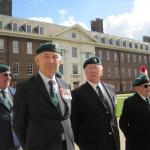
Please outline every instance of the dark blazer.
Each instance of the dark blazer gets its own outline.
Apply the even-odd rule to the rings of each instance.
[[[119,150],[120,148],[119,139],[119,135],[115,113],[115,99],[116,101],[115,91],[113,87],[107,84],[103,83],[103,85],[109,97],[112,102],[114,111],[112,115],[103,104],[96,92],[94,90],[88,82],[87,82],[78,88],[72,91],[72,98],[73,96],[72,105],[72,110],[71,119],[73,131],[74,133],[75,141],[80,148],[80,150]]]
[[[26,150],[62,150],[62,134],[67,132],[68,135],[66,135],[67,144],[68,150],[74,150],[73,139],[73,134],[71,128],[70,119],[69,121],[70,113],[71,99],[67,99],[67,100],[62,97],[66,107],[65,114],[63,117],[61,113],[52,102],[50,97],[47,91],[43,81],[39,74],[38,74],[21,83],[17,86],[16,92],[14,98],[14,128],[23,148]],[[63,81],[63,80],[56,78],[59,86],[62,89],[70,89],[70,86]],[[67,131],[64,129],[67,125]]]
[[[150,107],[136,92],[134,95],[126,99],[124,102],[121,118],[120,116],[120,127],[124,134],[126,138],[126,150],[150,150]]]
[[[19,143],[16,142],[18,142],[16,137],[12,129],[11,120],[12,113],[11,112],[4,104],[2,101],[1,96],[0,98],[0,150],[12,150],[12,149],[14,150],[18,148],[19,147]],[[12,98],[14,93],[15,93],[15,89],[10,87],[8,89],[12,95]]]

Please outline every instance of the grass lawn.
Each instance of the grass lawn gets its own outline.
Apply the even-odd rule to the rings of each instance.
[[[118,102],[117,103],[117,112],[116,113],[117,117],[120,117],[122,110],[124,99],[132,95],[132,93],[130,94],[121,94],[117,95]]]

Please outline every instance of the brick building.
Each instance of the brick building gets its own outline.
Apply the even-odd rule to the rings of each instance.
[[[110,83],[114,85],[119,93],[130,92],[132,89],[132,80],[138,75],[139,71],[139,67],[145,64],[150,72],[150,43],[136,40],[119,37],[102,33],[103,29],[100,29],[92,31],[85,30],[85,29],[78,25],[74,25],[70,27],[36,21],[13,17],[5,15],[0,15],[0,63],[5,63],[10,65],[12,70],[13,76],[12,84],[15,86],[17,82],[25,79],[37,72],[37,68],[34,62],[35,50],[40,44],[48,41],[52,41],[58,44],[62,49],[62,63],[59,69],[63,74],[63,79],[71,84],[72,88],[74,88],[80,85],[85,82],[85,77],[82,65],[85,60],[91,56],[97,56],[102,59],[102,63],[104,67],[104,73],[103,80]],[[96,21],[100,21],[97,18]],[[98,28],[103,26],[97,26]]]

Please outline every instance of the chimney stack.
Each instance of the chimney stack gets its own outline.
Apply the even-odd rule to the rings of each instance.
[[[0,15],[12,16],[12,0],[0,0]]]
[[[95,20],[91,20],[91,31],[93,31],[103,33],[103,19],[97,18]]]
[[[143,41],[146,42],[150,43],[150,37],[148,36],[143,36]]]

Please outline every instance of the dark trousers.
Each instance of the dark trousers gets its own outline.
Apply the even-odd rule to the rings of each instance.
[[[62,141],[63,149],[63,150],[67,150],[67,146],[66,141]]]

